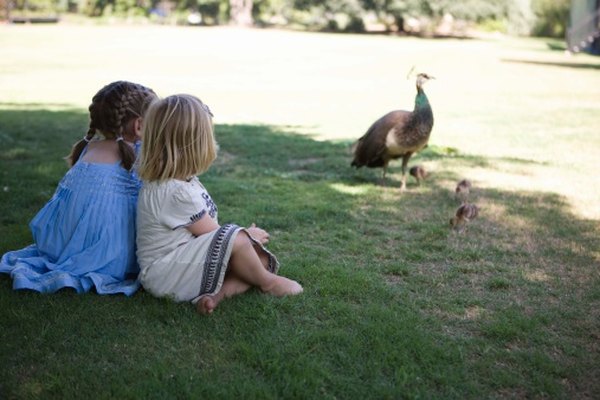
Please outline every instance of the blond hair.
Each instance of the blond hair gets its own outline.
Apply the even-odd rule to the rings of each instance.
[[[156,101],[150,105],[144,119],[142,136],[143,140],[140,161],[138,169],[139,175],[144,181],[163,181],[169,179],[185,180],[191,177],[205,172],[216,158],[217,147],[213,134],[212,115],[209,108],[193,95],[180,94],[167,97]]]
[[[125,81],[115,81],[103,87],[93,98],[89,109],[90,121],[89,128],[85,136],[73,145],[71,152],[66,158],[70,166],[74,165],[80,157],[84,149],[97,132],[101,132],[106,139],[117,139],[123,137],[127,124],[133,119],[142,117],[148,105],[156,96],[153,90],[139,84]],[[135,160],[135,154],[132,148],[124,143],[122,139],[117,141],[122,164],[125,169],[130,170]]]

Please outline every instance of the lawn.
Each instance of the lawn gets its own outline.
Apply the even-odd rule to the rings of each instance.
[[[119,296],[77,295],[68,289],[52,295],[12,291],[10,277],[0,275],[0,398],[387,398],[597,398],[600,394],[600,177],[597,173],[600,150],[600,58],[557,51],[554,41],[495,37],[473,40],[430,40],[374,35],[348,35],[220,28],[184,28],[153,26],[0,26],[0,254],[32,243],[27,223],[52,194],[66,167],[62,158],[87,128],[86,107],[100,86],[117,79],[133,80],[154,88],[161,96],[183,91],[198,95],[213,109],[221,157],[201,179],[219,206],[220,223],[257,224],[272,233],[269,247],[282,262],[281,273],[303,283],[304,295],[276,300],[255,291],[222,303],[211,317],[199,316],[191,306],[153,298],[142,290],[130,298]],[[350,146],[377,117],[394,108],[412,109],[415,81],[405,79],[412,66],[437,77],[425,86],[436,120],[429,147],[410,162],[424,165],[432,174],[420,187],[410,180],[407,192],[399,193],[400,164],[391,164],[387,187],[380,183],[381,170],[350,169]],[[481,207],[481,213],[462,234],[449,230],[448,221],[458,205],[452,194],[457,181],[466,177],[474,183],[470,199]]]

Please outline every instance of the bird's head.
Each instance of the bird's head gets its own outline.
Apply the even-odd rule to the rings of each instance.
[[[434,79],[436,79],[434,77],[426,73],[419,73],[417,76],[416,84],[418,88],[421,88],[423,84],[429,80]]]

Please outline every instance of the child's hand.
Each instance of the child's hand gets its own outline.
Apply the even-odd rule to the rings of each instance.
[[[256,226],[253,222],[252,224],[247,230],[254,239],[256,239],[259,243],[263,244],[267,244],[269,240],[270,235],[264,230],[260,228],[256,227]]]

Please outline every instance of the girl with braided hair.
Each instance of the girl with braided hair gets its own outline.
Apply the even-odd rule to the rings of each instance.
[[[0,271],[12,275],[14,289],[29,289],[41,292],[54,292],[62,288],[69,287],[80,293],[94,289],[100,294],[124,293],[131,296],[139,287],[137,276],[139,269],[135,253],[135,218],[137,198],[141,184],[133,168],[138,149],[142,119],[147,107],[156,97],[153,91],[141,85],[124,81],[117,81],[104,86],[93,98],[89,107],[90,123],[88,133],[74,145],[70,154],[67,158],[70,168],[60,182],[52,198],[37,214],[29,224],[35,243],[23,249],[6,253],[0,261]]]

